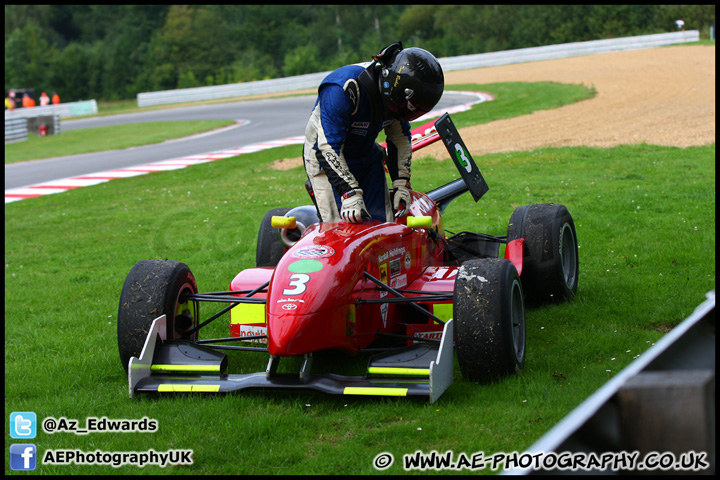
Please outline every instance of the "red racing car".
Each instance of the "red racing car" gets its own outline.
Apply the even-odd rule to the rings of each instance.
[[[330,394],[420,396],[435,401],[452,382],[454,351],[464,378],[483,383],[522,370],[526,359],[525,299],[537,302],[569,300],[576,292],[578,281],[578,253],[574,221],[564,205],[554,204],[519,206],[511,216],[506,237],[468,232],[451,234],[443,229],[442,213],[451,201],[469,190],[476,202],[489,189],[447,113],[439,119],[414,130],[413,151],[441,138],[463,177],[427,193],[413,192],[408,216],[383,223],[376,221],[359,224],[319,222],[315,205],[270,210],[262,221],[258,238],[256,267],[243,270],[232,280],[228,291],[199,293],[194,276],[185,263],[163,260],[139,261],[128,274],[121,293],[118,316],[118,348],[123,366],[128,372],[130,394],[166,392],[228,392],[251,388],[313,389]],[[350,356],[370,354],[365,375],[349,376],[312,372],[313,353],[336,350]],[[227,350],[262,352],[269,357],[266,371],[241,374],[227,373]],[[200,340],[199,329],[230,312],[230,338]],[[301,357],[297,373],[278,373],[278,364],[283,357]],[[199,315],[199,303],[219,302],[227,305],[204,320]],[[504,258],[498,258],[501,244],[506,244]]]

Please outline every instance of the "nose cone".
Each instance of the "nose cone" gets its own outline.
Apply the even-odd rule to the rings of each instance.
[[[302,314],[284,313],[276,315],[268,314],[268,349],[270,354],[276,356],[296,356],[322,350],[335,349],[344,350],[350,353],[357,353],[357,342],[354,337],[355,317],[355,310],[354,305],[346,305],[334,309],[308,314]],[[291,307],[290,312],[301,309],[301,306],[296,309]]]
[[[270,354],[276,356],[292,356],[301,355],[312,352],[313,338],[320,336],[307,327],[313,322],[305,315],[285,315],[269,315],[268,320],[268,349]]]

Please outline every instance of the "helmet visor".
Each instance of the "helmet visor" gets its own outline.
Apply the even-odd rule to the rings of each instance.
[[[391,98],[386,105],[386,112],[390,118],[398,120],[411,122],[431,111],[435,104],[430,105],[413,103],[414,98],[403,98],[398,101]]]

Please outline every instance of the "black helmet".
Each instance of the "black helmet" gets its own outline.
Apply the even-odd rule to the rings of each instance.
[[[416,47],[403,49],[399,42],[388,47],[373,59],[381,64],[382,68],[378,77],[380,94],[386,115],[399,120],[413,121],[433,109],[442,96],[444,85],[444,78],[441,66],[435,57],[425,50]]]

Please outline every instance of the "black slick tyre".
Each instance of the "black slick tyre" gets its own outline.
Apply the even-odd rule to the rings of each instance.
[[[491,382],[504,376],[522,371],[525,361],[525,318],[522,286],[516,269],[512,263],[505,259],[488,258],[466,262],[459,269],[454,288],[454,303],[455,347],[460,368],[464,377],[472,381],[483,383]]]
[[[285,252],[285,247],[280,238],[279,231],[271,226],[271,220],[273,216],[284,216],[291,208],[275,208],[268,211],[262,219],[259,230],[256,252],[256,267],[275,267]]]
[[[560,302],[571,298],[576,294],[578,286],[579,264],[576,232],[573,219],[565,206],[557,204],[537,204],[517,207],[510,218],[507,235],[508,242],[522,237],[525,242],[525,252],[521,277],[528,302],[535,303]]]
[[[181,262],[165,260],[143,260],[134,265],[127,276],[121,293],[117,321],[117,335],[120,358],[123,368],[127,371],[130,358],[139,356],[153,320],[164,314],[167,321],[166,340],[180,339],[197,340],[197,332],[187,333],[198,324],[198,301],[183,301],[182,295],[198,292],[196,281],[188,266]]]

